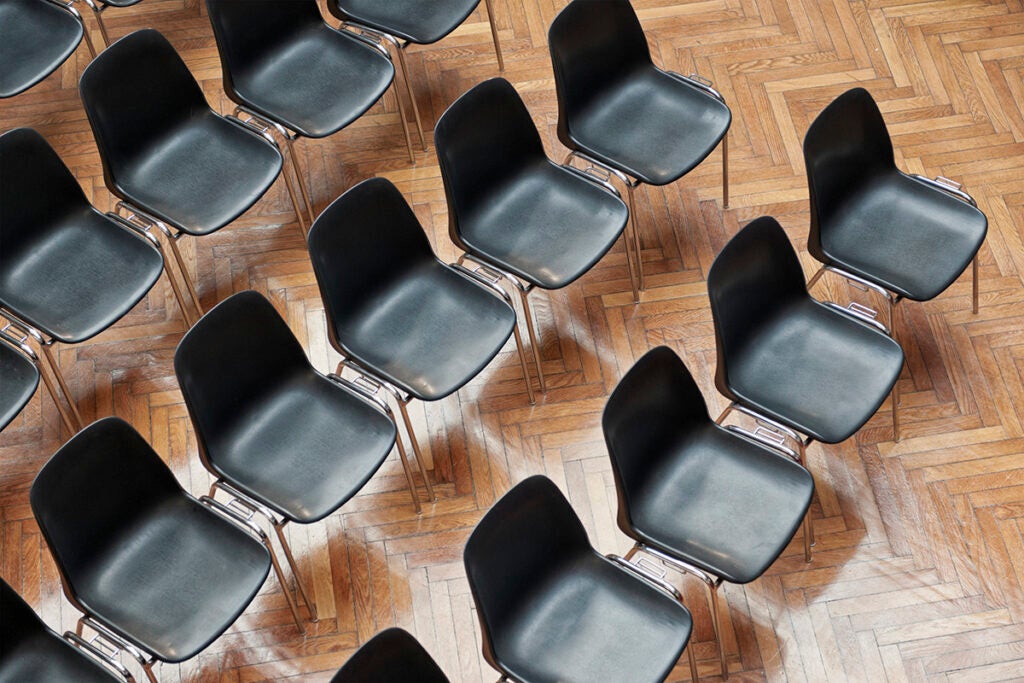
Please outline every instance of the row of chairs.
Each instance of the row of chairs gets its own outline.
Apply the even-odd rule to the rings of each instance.
[[[84,36],[92,59],[97,53],[81,16],[74,6],[76,0],[1,0],[0,11],[4,20],[0,27],[0,62],[6,65],[0,77],[0,98],[12,97],[32,87],[57,69],[75,50]],[[403,52],[412,44],[431,44],[444,38],[462,24],[480,4],[480,0],[434,0],[399,3],[380,3],[369,0],[334,0],[327,5],[330,13],[345,24],[371,30],[397,49],[406,85],[423,142],[422,127]],[[111,7],[125,8],[136,4],[142,0],[84,0],[94,13],[105,47],[111,43],[103,17],[103,12]],[[500,70],[505,70],[491,0],[485,0],[492,36]]]

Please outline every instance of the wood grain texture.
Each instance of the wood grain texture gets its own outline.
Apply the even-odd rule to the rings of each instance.
[[[716,253],[741,225],[762,214],[776,215],[796,245],[809,275],[816,266],[805,252],[809,207],[800,143],[809,123],[832,98],[854,85],[867,87],[878,101],[893,135],[898,164],[906,171],[961,181],[990,218],[990,234],[980,253],[981,310],[971,314],[969,274],[935,301],[905,307],[906,367],[901,379],[903,440],[893,443],[887,405],[854,439],[809,453],[818,488],[814,561],[805,565],[798,539],[762,579],[745,586],[726,586],[725,640],[734,681],[1024,681],[1024,132],[1024,12],[1018,0],[634,0],[656,61],[668,69],[710,77],[731,106],[731,209],[722,211],[720,151],[676,184],[639,190],[637,210],[649,288],[633,306],[621,243],[586,276],[565,290],[533,295],[549,391],[530,407],[512,345],[459,394],[412,411],[424,450],[432,462],[439,500],[416,516],[395,454],[359,495],[325,522],[289,531],[299,563],[311,575],[321,620],[300,637],[274,578],[233,628],[190,663],[158,666],[161,681],[323,681],[375,632],[395,624],[414,632],[454,681],[491,681],[498,677],[482,660],[476,617],[461,561],[462,545],[485,510],[518,480],[543,472],[566,492],[599,550],[622,553],[630,546],[615,524],[615,491],[600,429],[600,411],[619,377],[648,349],[665,343],[686,359],[714,412],[725,406],[713,388],[715,348],[704,278]],[[86,344],[59,350],[60,363],[86,421],[113,414],[127,419],[154,445],[189,491],[201,495],[209,485],[170,362],[184,325],[164,280],[124,320]],[[252,210],[218,234],[182,242],[206,308],[234,292],[255,288],[273,301],[322,371],[335,367],[313,274],[281,180]],[[49,397],[42,390],[0,437],[0,572],[55,628],[70,629],[76,621],[27,503],[32,477],[67,436]],[[391,179],[408,198],[442,259],[459,255],[448,239],[444,192],[433,148],[409,163],[393,94],[347,129],[327,139],[299,143],[318,211],[355,182],[377,175]],[[113,207],[75,84],[89,57],[83,45],[63,67],[28,93],[0,102],[0,130],[33,125],[53,144],[99,209]],[[566,0],[494,0],[508,78],[521,93],[552,157],[565,156],[554,131],[558,113],[546,43],[547,27]],[[461,92],[498,71],[482,8],[448,39],[407,52],[417,99],[427,129]],[[147,26],[160,29],[180,51],[214,108],[230,113],[210,26],[198,0],[149,0],[104,14],[113,38]],[[696,620],[694,642],[702,679],[715,681],[720,672],[705,594],[697,582],[677,578]],[[671,680],[689,678],[684,658]]]

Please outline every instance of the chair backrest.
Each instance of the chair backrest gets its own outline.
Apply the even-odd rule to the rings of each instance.
[[[341,668],[331,679],[331,683],[383,683],[391,681],[415,681],[419,683],[449,683],[449,680],[416,638],[401,628],[390,628],[380,632],[362,646]]]
[[[200,444],[200,454],[205,459],[207,455],[206,443],[230,427],[232,420],[245,410],[245,406],[280,387],[288,378],[298,373],[314,374],[313,370],[298,340],[270,302],[256,291],[245,291],[229,297],[204,315],[185,335],[179,343],[174,356],[174,368]]]
[[[548,41],[554,72],[556,91],[559,107],[558,134],[563,143],[569,146],[568,132],[577,113],[608,84],[614,83],[637,68],[651,65],[650,51],[642,28],[629,0],[573,0],[555,19],[549,28]]]
[[[240,77],[247,71],[257,65],[262,56],[297,33],[307,28],[325,24],[316,0],[261,0],[257,3],[250,0],[206,0],[208,12],[221,61],[225,90],[230,94],[235,90],[235,79]]]
[[[525,479],[503,496],[479,522],[467,542],[463,556],[471,591],[477,607],[483,635],[483,651],[488,660],[495,665],[494,642],[501,639],[502,630],[507,620],[529,597],[530,592],[564,564],[593,551],[584,528],[567,500],[552,481],[540,475]]]
[[[821,249],[821,232],[829,230],[830,218],[848,196],[874,177],[895,170],[894,151],[886,125],[879,109],[869,92],[862,88],[854,88],[840,95],[823,110],[811,125],[805,137],[803,147],[810,197],[811,220],[808,241],[809,252],[820,260],[827,260]]]
[[[459,234],[459,221],[486,199],[487,195],[505,180],[513,177],[527,165],[547,161],[540,136],[524,103],[512,85],[504,78],[492,78],[477,85],[458,98],[439,119],[435,128],[434,137],[449,209],[449,230],[451,238],[457,245],[463,246]]]
[[[315,221],[308,234],[308,245],[315,274],[329,320],[341,326],[380,288],[403,272],[435,258],[427,236],[411,208],[397,188],[386,178],[372,178],[356,185],[337,198]],[[335,325],[329,324],[328,329],[333,333]]]
[[[703,396],[684,362],[669,347],[661,346],[646,353],[621,379],[609,398],[602,417],[602,426],[613,469],[619,500],[619,521],[622,526],[628,519],[629,501],[642,486],[659,461],[684,439],[696,430],[712,424]]]
[[[168,500],[185,494],[169,469],[146,441],[126,421],[110,416],[91,424],[69,440],[50,459],[35,478],[30,491],[30,503],[35,518],[69,590],[74,596],[77,581],[107,545],[138,519]]]
[[[714,323],[718,356],[715,384],[724,395],[732,397],[727,381],[729,364],[741,353],[762,324],[771,319],[795,300],[808,298],[806,284],[799,260],[783,229],[773,217],[763,216],[751,222],[732,238],[717,256],[708,274],[707,286]]]
[[[76,179],[47,141],[32,128],[18,128],[0,135],[0,231],[0,243],[5,260],[14,260],[14,255],[31,243],[31,236],[43,233],[73,212],[88,211],[92,208]]]
[[[79,85],[80,94],[99,150],[108,186],[117,186],[117,179],[134,160],[144,155],[167,134],[189,119],[215,115],[208,105],[200,87],[177,52],[162,34],[152,29],[143,29],[121,38],[96,57],[83,72]]]

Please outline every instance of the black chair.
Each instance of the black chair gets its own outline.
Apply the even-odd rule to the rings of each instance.
[[[939,296],[973,263],[973,313],[978,312],[978,251],[987,234],[987,219],[970,196],[956,183],[940,176],[934,180],[904,173],[896,167],[892,143],[881,113],[868,90],[856,87],[839,96],[821,112],[808,130],[803,146],[810,193],[811,218],[807,249],[823,265],[808,283],[811,288],[825,272],[833,272],[859,285],[877,291],[889,305],[889,328],[896,334],[897,304],[904,299],[923,301]],[[899,439],[898,421],[894,429]]]
[[[781,226],[774,218],[764,216],[745,226],[720,252],[710,269],[707,282],[717,346],[716,386],[731,402],[717,421],[720,425],[734,409],[758,420],[760,433],[782,444],[787,437],[796,444],[799,464],[806,464],[806,448],[813,440],[834,444],[849,438],[871,418],[892,391],[893,408],[898,401],[898,380],[904,357],[900,345],[888,335],[884,325],[852,308],[844,308],[832,302],[819,302],[809,295],[800,263]]]
[[[46,625],[7,582],[0,578],[0,673],[0,683],[46,682],[73,681],[77,683],[110,683],[114,681],[131,681],[130,672],[118,662],[87,641],[69,632],[62,637]],[[116,670],[121,677],[114,676]]]
[[[618,179],[628,190],[639,291],[644,289],[641,247],[633,198],[634,189],[641,183],[661,186],[675,181],[697,166],[721,141],[723,156],[723,205],[728,208],[728,178],[727,133],[733,117],[723,98],[707,80],[695,75],[688,77],[659,69],[653,64],[646,38],[629,0],[574,0],[555,18],[548,33],[559,108],[558,134],[562,143],[571,150],[567,163],[576,157]]]
[[[0,65],[0,99],[12,97],[31,88],[60,67],[75,50],[84,36],[91,55],[94,57],[96,53],[90,38],[85,31],[81,16],[70,2],[66,3],[56,0],[0,0]]]
[[[717,596],[722,581],[743,584],[759,578],[785,549],[807,514],[814,490],[812,475],[795,461],[797,453],[763,436],[759,430],[749,431],[734,425],[724,428],[713,422],[694,378],[677,355],[667,347],[658,347],[645,354],[624,376],[608,400],[602,421],[618,496],[618,526],[635,543],[625,559],[643,551],[676,570],[698,576],[708,588],[714,630],[718,639],[723,678],[729,675]],[[811,560],[810,527],[804,521],[804,551],[807,562]]]
[[[488,511],[471,535],[464,550],[464,561],[482,632],[484,658],[504,676],[523,682],[664,681],[686,648],[693,682],[698,679],[693,649],[687,648],[693,621],[676,588],[647,570],[616,555],[602,556],[591,546],[581,522],[557,487],[544,476],[533,476],[516,485]]]
[[[105,47],[110,45],[110,40],[103,18],[103,12],[111,7],[119,8],[123,8],[135,5],[142,0],[84,0],[85,3],[93,10]]]
[[[193,319],[186,313],[186,323],[191,323],[203,313],[199,298],[176,244],[183,235],[202,236],[216,231],[236,219],[262,197],[281,171],[283,158],[271,135],[234,117],[220,116],[208,106],[203,92],[174,48],[159,32],[148,28],[129,34],[108,48],[85,69],[80,82],[80,94],[100,152],[106,186],[120,199],[115,211],[125,213],[126,220],[147,232],[156,228],[168,241],[197,314]],[[297,217],[301,217],[295,193],[290,193]]]
[[[417,218],[396,187],[384,178],[371,178],[348,190],[322,213],[309,231],[309,251],[327,317],[327,330],[332,345],[343,357],[337,372],[339,376],[345,366],[381,379],[380,386],[397,401],[431,500],[435,497],[405,405],[413,398],[430,402],[448,396],[470,381],[495,357],[513,333],[530,402],[535,401],[514,312],[508,294],[479,274],[457,264],[449,266],[437,259]]]
[[[316,0],[266,0],[256,3],[245,0],[206,0],[223,70],[223,85],[228,96],[239,106],[236,110],[270,131],[276,131],[285,140],[311,225],[315,214],[306,186],[307,179],[300,169],[293,142],[296,137],[321,138],[330,136],[353,122],[375,104],[394,81],[395,70],[383,39],[375,40],[369,34],[331,27],[324,21]],[[395,87],[410,163],[415,161],[404,107]]]
[[[197,500],[183,490],[162,460],[132,427],[119,418],[107,418],[91,424],[65,444],[40,471],[29,492],[32,511],[56,563],[67,598],[84,614],[76,626],[79,637],[87,624],[109,646],[129,653],[143,668],[149,680],[154,682],[153,665],[158,661],[177,663],[194,657],[230,627],[256,595],[270,571],[270,555],[254,533],[259,529],[237,512],[207,497]]]
[[[102,214],[91,205],[69,169],[42,136],[31,128],[18,128],[0,136],[0,241],[3,245],[3,259],[0,263],[0,314],[10,319],[25,343],[32,338],[43,351],[42,356],[67,399],[71,412],[70,416],[54,394],[55,402],[72,434],[82,427],[81,417],[52,352],[53,343],[74,344],[90,339],[117,322],[148,293],[164,269],[160,241],[115,214]],[[186,309],[177,285],[168,273],[168,278],[183,313]]]
[[[437,42],[447,36],[465,21],[479,6],[481,0],[390,0],[384,3],[377,0],[328,0],[327,7],[332,15],[343,22],[342,26],[349,26],[370,30],[381,35],[393,45],[398,55],[404,81],[412,106],[421,144],[427,149],[418,108],[411,84],[404,50],[411,44],[427,45]],[[491,0],[484,0],[500,72],[504,70],[504,63]]]
[[[560,166],[547,159],[539,135],[527,109],[512,85],[500,77],[476,85],[449,107],[436,124],[435,141],[449,209],[449,233],[453,242],[467,253],[459,261],[472,260],[490,274],[498,274],[519,292],[533,351],[541,391],[545,391],[540,352],[527,295],[535,288],[554,290],[574,282],[597,263],[621,235],[628,219],[628,210],[610,183],[569,166]],[[627,267],[633,266],[627,254]]]
[[[313,620],[317,618],[314,604],[296,566],[283,529],[290,522],[309,524],[323,519],[355,495],[377,471],[395,443],[397,433],[387,404],[370,396],[361,386],[335,376],[325,376],[312,367],[297,339],[269,301],[254,291],[243,292],[226,299],[204,316],[179,342],[173,364],[194,427],[203,466],[217,478],[209,491],[212,498],[218,489],[232,497],[230,504],[264,516],[273,527]],[[418,511],[419,503],[401,443],[399,450]],[[290,591],[284,591],[297,625],[302,628],[296,602]],[[282,586],[287,585],[276,557],[273,562]],[[274,549],[267,538],[266,545],[274,557]]]
[[[6,327],[0,330],[0,432],[13,421],[35,393],[41,374],[37,364],[37,356],[25,340],[20,340],[12,336]],[[59,400],[54,389],[47,379],[47,386],[55,402]]]
[[[339,670],[331,679],[331,683],[407,683],[411,681],[418,683],[450,683],[448,679],[437,664],[416,638],[401,628],[393,627],[380,632],[362,646]]]

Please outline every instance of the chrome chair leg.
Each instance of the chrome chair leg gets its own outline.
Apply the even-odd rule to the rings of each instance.
[[[153,671],[153,666],[154,662],[148,662],[144,664],[143,663],[142,667],[147,677],[147,680],[151,683],[159,683]]]
[[[812,530],[811,511],[809,507],[803,523],[804,554],[805,558],[805,562],[809,563],[812,559]]]
[[[518,326],[518,320],[514,321],[513,331],[516,345],[520,361],[529,401],[531,405],[535,404],[536,400],[528,368],[525,352],[523,347],[521,335]]]
[[[972,310],[973,314],[977,314],[979,309],[979,279],[978,256],[976,253],[972,262],[972,279],[973,287]]]
[[[643,267],[641,242],[639,234],[639,230],[636,219],[634,195],[635,186],[631,184],[627,186],[629,209],[629,223],[634,244],[634,253],[636,264],[637,278],[637,282],[633,283],[634,302],[639,303],[639,292],[645,290],[645,285]],[[627,259],[629,256],[627,249]]]
[[[419,495],[408,458],[407,454],[401,439],[401,435],[396,431],[396,444],[398,448],[400,459],[407,481],[411,495],[413,500],[414,508],[417,514],[422,514],[422,509]]]
[[[87,28],[83,26],[83,33],[87,47],[90,53],[91,58],[95,58],[97,56],[97,52],[94,45],[89,32]]]
[[[705,583],[708,588],[714,630],[718,641],[722,674],[723,681],[728,679],[728,664],[720,618],[720,608],[718,602],[718,586]]]
[[[898,377],[896,382],[893,386],[891,394],[892,408],[893,430],[894,441],[900,441],[900,427],[898,407],[900,400],[899,379]]]
[[[424,134],[420,115],[415,95],[412,88],[405,52],[407,46],[398,46],[397,49],[402,74],[413,112],[419,138],[423,151],[427,151],[428,147]],[[396,100],[398,97],[397,86],[395,90]]]
[[[53,384],[52,380],[46,372],[40,371],[40,375],[50,395],[56,406],[61,419],[65,426],[72,435],[78,432],[82,426],[77,426],[64,405],[57,389]]]
[[[498,32],[495,22],[495,16],[492,4],[492,0],[485,0],[485,3],[493,41],[499,67],[499,71],[504,72],[505,68],[503,58]]]
[[[310,598],[306,587],[283,530],[288,521],[274,522],[273,526],[293,575],[298,592],[306,606],[312,622],[317,622],[318,618],[317,611],[314,603]]]
[[[315,220],[315,216],[313,204],[310,198],[310,194],[307,190],[308,177],[303,171],[294,147],[294,139],[290,136],[286,136],[286,144],[288,148],[288,154],[291,159],[293,168],[295,172],[301,195],[306,207],[310,226]]]
[[[413,451],[417,461],[417,465],[424,480],[428,495],[429,500],[432,502],[436,501],[436,497],[434,493],[431,481],[423,463],[424,460],[417,441],[407,410],[407,401],[399,399],[398,403],[409,438],[412,443]]]
[[[540,391],[546,394],[546,386],[542,368],[542,364],[538,339],[538,336],[535,331],[535,326],[528,298],[529,292],[519,288],[517,288],[519,292],[527,328],[534,357],[538,378]]]
[[[696,660],[694,652],[692,633],[691,631],[691,638],[686,647],[691,675],[691,680],[695,683],[699,680],[699,677]]]
[[[102,17],[103,6],[93,5],[94,15],[96,19],[105,48],[110,45],[109,35]]]
[[[170,245],[181,275],[197,313],[201,318],[204,314],[204,310],[200,302],[198,294],[180,251],[177,245],[177,240],[181,238],[182,233],[168,237]]]
[[[809,508],[805,517],[806,529],[805,527],[806,542],[808,546],[813,546],[815,542],[813,519]],[[803,439],[797,439],[798,445],[799,464],[809,471],[811,471],[807,463],[806,454],[806,447],[810,444],[810,439],[805,443]],[[805,554],[806,561],[810,561],[809,549]]]
[[[308,229],[311,224],[310,219],[301,207],[293,183],[292,176],[288,168],[283,168],[282,172],[293,209],[304,239],[308,233]]]
[[[399,114],[407,146],[410,163],[415,163],[415,158],[410,131],[404,104],[399,92],[397,83],[394,79],[392,82],[392,88],[398,104]]]
[[[65,398],[72,415],[77,426],[71,429],[73,433],[81,429],[84,423],[70,391],[64,379],[57,362],[53,355],[51,347],[48,343],[41,346],[41,347],[49,369],[56,379],[59,387]],[[52,386],[47,382],[48,387],[53,395]],[[59,402],[54,395],[54,399],[59,407]],[[61,411],[64,418],[63,411]]]
[[[728,155],[728,132],[722,137],[723,171],[723,209],[729,209],[729,178]]]
[[[187,329],[191,327],[195,321],[192,317],[185,303],[179,284],[174,277],[165,258],[164,274],[172,290],[175,299],[178,305]]]

